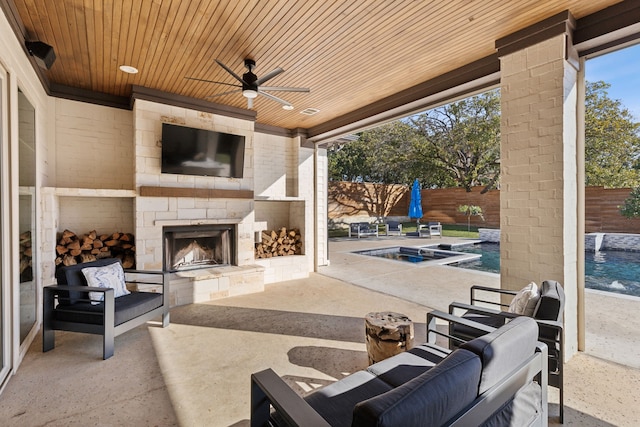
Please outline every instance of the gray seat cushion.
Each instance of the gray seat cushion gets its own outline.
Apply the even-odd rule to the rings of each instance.
[[[459,347],[468,350],[478,355],[482,361],[482,377],[479,387],[478,394],[482,394],[500,381],[517,367],[534,354],[538,335],[538,325],[532,318],[521,316],[514,319],[501,328],[463,344]]]
[[[141,292],[131,292],[130,294],[115,298],[114,326],[117,326],[161,306],[163,302],[163,296],[161,293]],[[104,302],[94,305],[89,302],[77,302],[73,304],[60,303],[54,310],[55,320],[79,323],[96,324],[102,324],[103,320]]]
[[[353,409],[357,403],[386,392],[392,389],[392,387],[372,374],[366,371],[359,371],[337,382],[323,388],[304,398],[332,427],[347,427],[352,425]]]
[[[439,364],[421,375],[402,385],[388,392],[360,402],[355,407],[352,426],[357,427],[374,426],[383,427],[394,426],[398,427],[439,426],[447,421],[472,402],[476,398],[481,372],[481,362],[477,355],[469,351],[459,349],[452,353]]]

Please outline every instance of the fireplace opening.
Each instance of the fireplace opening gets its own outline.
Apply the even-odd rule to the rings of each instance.
[[[173,272],[178,271],[229,265],[235,264],[235,240],[234,235],[235,227],[231,225],[199,225],[195,226],[164,227],[164,270]]]

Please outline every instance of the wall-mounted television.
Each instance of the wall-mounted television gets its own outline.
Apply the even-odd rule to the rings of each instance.
[[[245,137],[244,136],[163,123],[162,128],[162,173],[208,176],[242,178],[243,174]]]

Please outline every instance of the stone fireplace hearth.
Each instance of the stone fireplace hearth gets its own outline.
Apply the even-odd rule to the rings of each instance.
[[[164,271],[172,272],[205,268],[235,265],[235,225],[219,224],[221,225],[200,225],[169,227],[163,227],[164,243]]]

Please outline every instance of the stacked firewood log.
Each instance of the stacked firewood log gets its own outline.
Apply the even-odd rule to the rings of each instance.
[[[133,234],[129,233],[98,234],[95,230],[81,236],[69,230],[65,230],[58,235],[56,249],[57,257],[55,262],[56,266],[61,265],[68,266],[97,260],[103,258],[119,258],[122,262],[124,268],[135,268],[135,244]]]
[[[302,254],[302,241],[300,231],[296,229],[287,230],[286,226],[281,228],[282,229],[269,231],[262,231],[261,236],[261,242],[255,244],[255,259],[276,257],[277,256],[298,255]]]
[[[24,282],[32,280],[33,275],[32,272],[32,248],[31,231],[25,231],[19,235],[20,241],[19,251],[20,257],[20,282]]]

